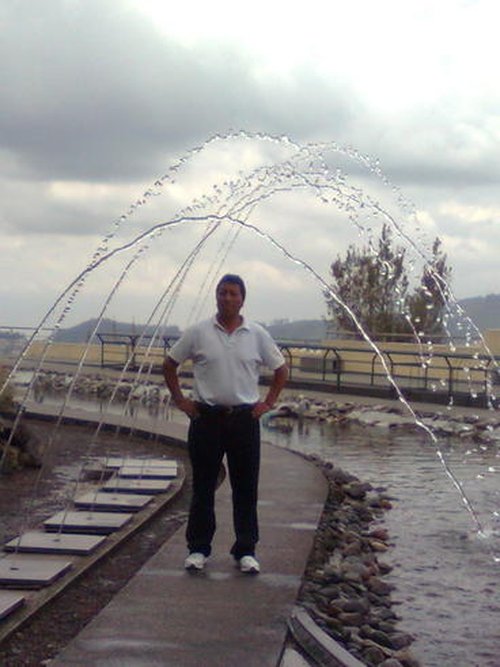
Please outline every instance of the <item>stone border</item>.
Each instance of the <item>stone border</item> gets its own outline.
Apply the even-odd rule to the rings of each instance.
[[[314,660],[321,665],[332,667],[365,667],[365,663],[360,662],[357,658],[354,657],[317,625],[305,610],[300,607],[296,606],[292,611],[288,626],[294,638],[303,650]],[[286,663],[282,663],[282,667],[287,667]]]
[[[378,556],[390,549],[388,532],[381,524],[384,512],[391,509],[392,503],[382,487],[376,489],[315,456],[301,455],[320,467],[329,485],[328,494],[298,594],[295,610],[289,625],[293,643],[316,664],[335,667],[352,667],[367,664],[383,667],[420,667],[420,663],[411,653],[410,646],[415,637],[397,629],[398,616],[392,609],[391,592],[395,587],[382,579],[392,570],[391,566],[378,560]]]

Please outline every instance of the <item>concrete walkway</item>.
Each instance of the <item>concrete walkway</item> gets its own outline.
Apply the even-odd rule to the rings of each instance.
[[[233,540],[230,489],[227,479],[218,491],[216,504],[218,527],[212,556],[204,572],[192,574],[182,569],[186,552],[183,527],[145,565],[98,616],[51,663],[52,667],[88,666],[99,667],[227,667],[274,667],[278,664],[285,640],[287,625],[297,594],[327,493],[326,481],[318,468],[296,454],[265,444],[263,449],[259,509],[261,540],[257,551],[263,572],[257,576],[244,575],[238,571],[228,552]]]

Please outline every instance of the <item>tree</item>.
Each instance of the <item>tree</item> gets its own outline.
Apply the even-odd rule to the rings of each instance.
[[[432,258],[424,267],[420,284],[408,298],[408,307],[410,316],[418,332],[430,335],[441,334],[445,331],[442,318],[444,308],[449,295],[449,283],[451,279],[452,271],[447,265],[446,255],[442,252],[440,239],[436,238],[432,250]]]
[[[446,262],[446,256],[442,253],[439,238],[434,241],[432,258],[424,267],[419,286],[412,293],[408,293],[410,283],[405,265],[406,253],[405,247],[394,247],[391,226],[384,224],[377,247],[369,246],[360,249],[350,245],[344,258],[338,257],[331,267],[331,274],[333,278],[332,290],[342,302],[346,304],[369,335],[413,333],[413,331],[436,334],[442,332],[441,316],[447,293],[446,285],[451,273]],[[327,292],[326,299],[329,313],[337,327],[342,330],[359,333],[356,324],[346,309]]]

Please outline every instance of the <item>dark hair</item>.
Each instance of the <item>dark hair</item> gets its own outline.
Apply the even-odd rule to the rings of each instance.
[[[245,284],[243,280],[239,275],[233,274],[225,274],[219,281],[217,285],[216,292],[222,284],[227,283],[237,284],[239,286],[243,300],[245,300],[246,294],[246,289]]]

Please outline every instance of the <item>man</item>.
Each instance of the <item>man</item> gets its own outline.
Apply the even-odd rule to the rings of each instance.
[[[258,324],[246,321],[240,313],[246,294],[245,284],[238,275],[228,274],[220,279],[216,289],[217,312],[215,316],[190,327],[171,349],[164,363],[164,377],[176,406],[189,416],[188,449],[193,472],[193,492],[186,534],[189,553],[184,564],[187,570],[202,570],[211,551],[211,543],[216,527],[214,504],[218,474],[225,453],[233,497],[233,523],[236,538],[230,552],[245,573],[259,573],[260,567],[254,553],[258,540],[257,496],[260,459],[260,431],[259,418],[273,407],[288,377],[288,370],[282,354],[266,330]],[[194,401],[184,396],[179,385],[177,367],[188,359],[193,361]],[[258,383],[260,366],[264,364],[274,372],[264,400],[260,400]]]

